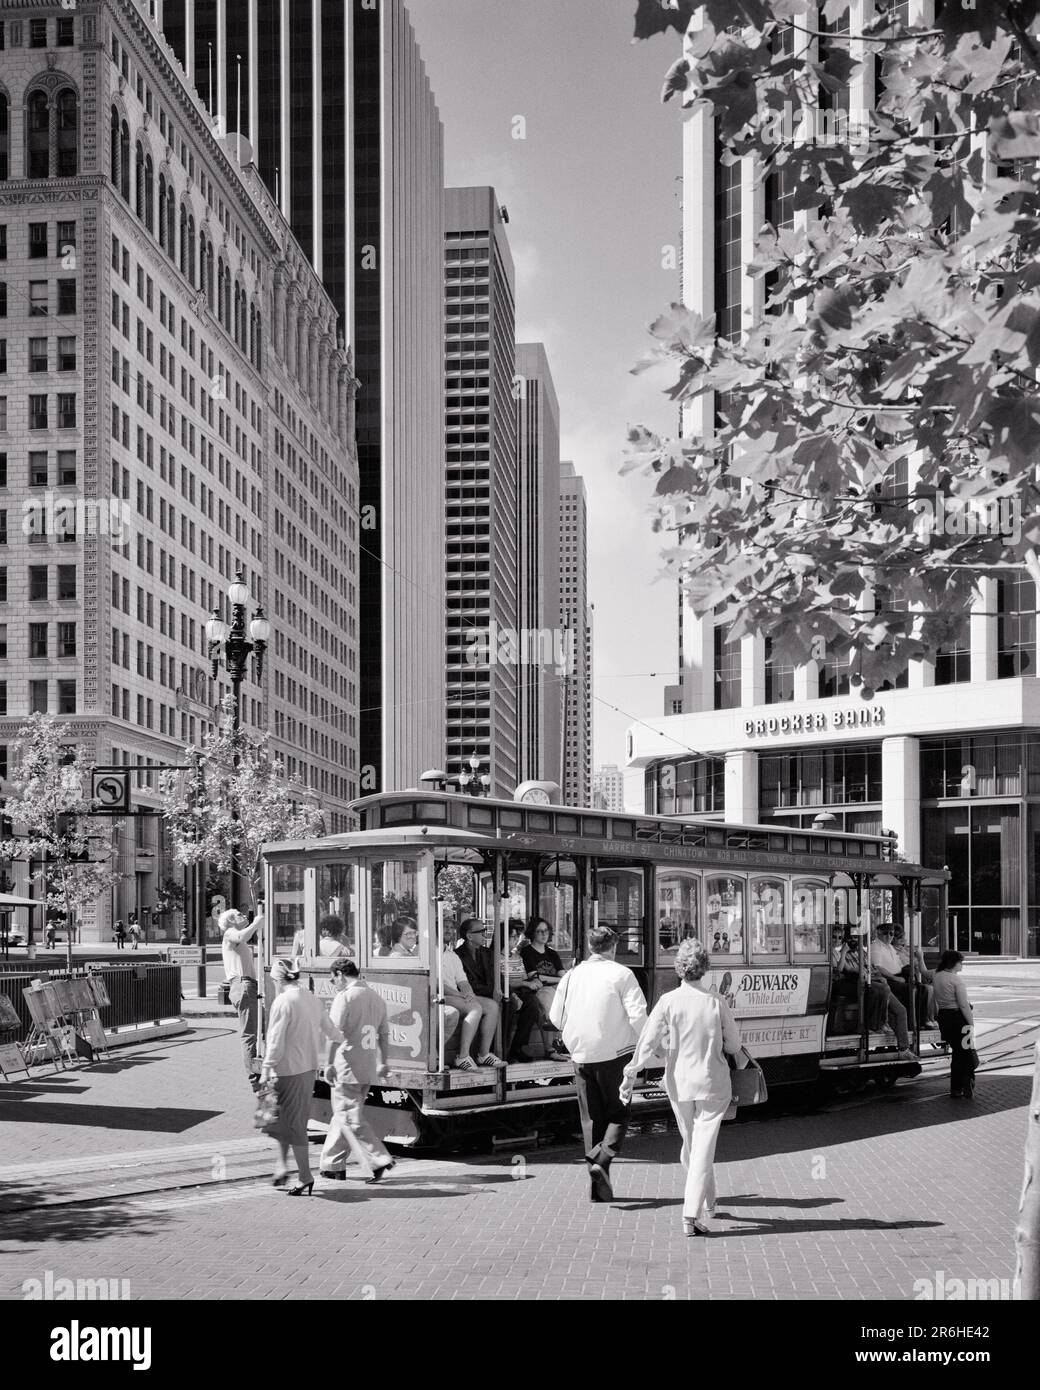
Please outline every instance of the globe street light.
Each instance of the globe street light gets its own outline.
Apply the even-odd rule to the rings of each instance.
[[[239,742],[241,718],[240,694],[249,656],[253,654],[254,679],[259,683],[263,672],[263,661],[271,631],[269,622],[260,605],[246,628],[246,605],[249,599],[249,592],[242,570],[238,568],[234,582],[228,586],[227,595],[233,617],[230,626],[223,620],[219,609],[214,609],[213,616],[206,625],[212,676],[216,679],[222,659],[231,682],[233,699],[232,732],[234,767],[239,767]],[[233,849],[230,873],[231,905],[237,907],[236,898],[238,869],[237,852]]]
[[[468,769],[464,768],[458,779],[461,788],[464,794],[469,794],[477,797],[489,795],[491,779],[488,774],[479,772],[483,762],[475,750],[468,760]]]

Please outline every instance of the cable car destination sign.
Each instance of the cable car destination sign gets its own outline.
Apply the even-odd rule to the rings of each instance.
[[[767,737],[807,733],[847,730],[884,725],[885,711],[882,705],[867,705],[826,711],[818,711],[802,714],[775,716],[744,721],[744,732],[747,737]]]

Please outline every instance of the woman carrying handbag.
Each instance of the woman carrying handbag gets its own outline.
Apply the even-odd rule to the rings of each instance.
[[[715,1215],[716,1191],[713,1161],[720,1126],[731,1103],[733,1090],[725,1053],[737,1057],[737,1067],[746,1066],[740,1035],[728,1004],[708,990],[703,980],[709,965],[709,953],[701,942],[690,937],[680,944],[673,964],[681,982],[677,989],[663,995],[651,1012],[631,1062],[626,1066],[620,1095],[626,1104],[630,1101],[636,1075],[659,1053],[667,1059],[664,1082],[682,1138],[681,1163],[686,1174],[683,1209],[684,1234],[691,1237],[710,1234],[700,1217]]]

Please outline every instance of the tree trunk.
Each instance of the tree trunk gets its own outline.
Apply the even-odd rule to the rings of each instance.
[[[1031,1099],[1029,1103],[1025,1152],[1025,1173],[1016,1234],[1017,1262],[1015,1281],[1017,1299],[1040,1301],[1040,1041],[1036,1045],[1036,1058]]]

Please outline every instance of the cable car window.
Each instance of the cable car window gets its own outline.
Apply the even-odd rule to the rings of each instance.
[[[879,857],[880,849],[879,845],[875,842],[864,842],[863,850],[866,857]]]
[[[828,885],[814,880],[801,880],[794,882],[792,896],[792,915],[794,938],[794,955],[821,954],[825,951],[825,931],[827,920]]]
[[[376,860],[370,864],[371,919],[373,934],[372,955],[380,961],[379,968],[405,968],[428,964],[428,947],[420,928],[419,915],[417,863],[413,860]]]
[[[382,821],[384,825],[403,824],[413,823],[416,819],[416,809],[414,803],[400,803],[387,806],[383,809]]]
[[[761,878],[751,881],[751,949],[753,954],[786,954],[787,945],[786,883],[782,880],[774,878]]]
[[[275,956],[286,956],[292,954],[292,944],[297,933],[303,928],[304,916],[304,868],[302,863],[274,864],[273,871],[273,902],[265,904],[271,921]]]
[[[846,853],[846,842],[842,840],[829,839],[828,842],[828,852],[832,854],[843,855]]]
[[[602,818],[584,817],[582,821],[581,833],[585,836],[591,836],[600,837],[605,835],[605,822]]]
[[[553,828],[552,816],[546,813],[534,812],[529,812],[527,819],[527,826],[528,830],[536,831],[551,831]]]
[[[522,829],[524,824],[522,811],[502,810],[499,814],[499,824],[502,829]]]
[[[447,818],[447,804],[439,802],[425,802],[416,805],[417,819],[430,822],[445,823]]]
[[[786,851],[788,846],[787,836],[779,834],[770,834],[768,837],[768,848],[773,851]]]
[[[808,837],[801,835],[792,835],[791,840],[791,849],[792,853],[804,853],[808,851]]]
[[[341,955],[344,949],[351,959],[357,960],[357,866],[349,863],[322,863],[317,866],[317,933],[319,956]]]
[[[683,870],[658,870],[656,878],[656,900],[657,964],[671,964],[681,940],[698,936],[700,876]]]
[[[494,825],[494,811],[490,808],[470,805],[467,809],[467,821],[469,826],[490,827]]]
[[[538,902],[538,914],[549,924],[551,935],[548,943],[568,966],[573,962],[577,911],[577,879],[576,870],[572,862],[563,860],[557,865],[555,861],[543,863],[539,885]]]
[[[578,830],[578,818],[575,816],[558,814],[556,818],[556,829],[558,833],[563,833],[576,834]]]
[[[724,846],[726,842],[726,832],[719,830],[709,829],[707,833],[707,844],[710,846]]]
[[[625,821],[612,820],[611,825],[611,834],[613,838],[618,839],[633,840],[635,835],[634,823]]]
[[[712,955],[743,955],[744,945],[744,880],[725,876],[713,876],[706,879],[706,943]]]
[[[597,877],[599,924],[611,926],[618,935],[617,960],[626,964],[643,963],[644,876],[642,869],[605,867],[600,866]]]

